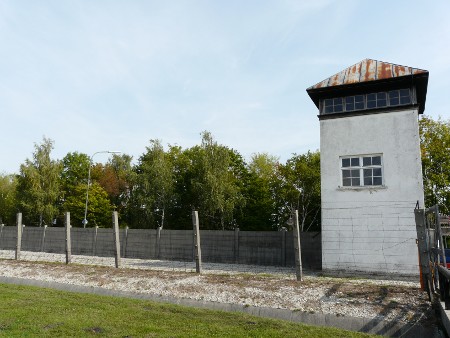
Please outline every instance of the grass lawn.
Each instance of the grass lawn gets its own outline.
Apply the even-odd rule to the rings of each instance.
[[[198,309],[139,300],[66,292],[42,288],[0,284],[0,336],[9,337],[79,337],[94,336],[117,337],[368,337],[369,335],[330,328],[321,328],[277,320],[265,319],[244,314]]]

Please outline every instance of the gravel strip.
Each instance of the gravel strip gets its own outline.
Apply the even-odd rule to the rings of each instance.
[[[203,264],[204,274],[200,275],[195,274],[195,263],[153,260],[122,259],[123,269],[114,269],[114,258],[83,256],[72,256],[72,265],[49,263],[48,262],[65,263],[65,256],[60,254],[22,252],[20,261],[14,261],[14,251],[0,250],[0,276],[13,277],[83,286],[98,287],[114,290],[215,302],[286,309],[311,313],[330,314],[354,317],[373,318],[406,322],[434,322],[433,311],[425,293],[420,290],[418,282],[386,280],[322,277],[308,272],[300,283],[295,280],[295,270],[291,268],[269,267],[223,264]]]

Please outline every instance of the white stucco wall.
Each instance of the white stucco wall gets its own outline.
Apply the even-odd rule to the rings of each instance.
[[[423,208],[423,194],[417,110],[408,110],[324,120],[320,121],[321,145],[321,184],[322,206],[322,262],[324,270],[346,270],[385,273],[408,274],[419,274],[414,211],[417,200]],[[384,188],[342,188],[340,156],[382,154]]]

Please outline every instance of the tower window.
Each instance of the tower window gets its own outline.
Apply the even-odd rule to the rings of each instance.
[[[395,106],[400,104],[399,91],[400,90],[389,91],[389,103],[391,106]]]
[[[377,96],[377,107],[383,107],[387,106],[387,97],[386,92],[381,92],[376,94]]]
[[[328,114],[354,111],[379,108],[392,107],[411,104],[413,101],[410,89],[401,89],[399,90],[394,90],[387,92],[381,92],[335,98],[324,99],[322,102],[322,109],[321,107],[322,114]]]
[[[324,108],[326,113],[341,112],[344,110],[343,103],[343,98],[335,98],[333,99],[326,99],[324,102]]]
[[[409,104],[411,103],[411,99],[410,90],[408,89],[402,89],[398,92],[400,92],[400,103],[401,105],[405,104]]]
[[[355,96],[351,96],[345,97],[345,111],[351,111],[364,109],[364,95],[357,95]]]
[[[372,186],[383,186],[382,163],[382,155],[365,155],[361,156],[341,157],[342,186],[347,187]]]

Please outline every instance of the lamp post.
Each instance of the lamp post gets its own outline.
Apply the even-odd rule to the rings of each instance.
[[[86,193],[85,209],[84,218],[82,222],[83,223],[83,227],[85,228],[87,223],[88,223],[87,218],[88,202],[89,192],[90,183],[91,167],[93,163],[93,159],[96,154],[104,153],[113,154],[119,154],[122,152],[118,151],[112,151],[106,150],[108,151],[99,151],[94,153],[90,158],[89,164],[88,177]]]

